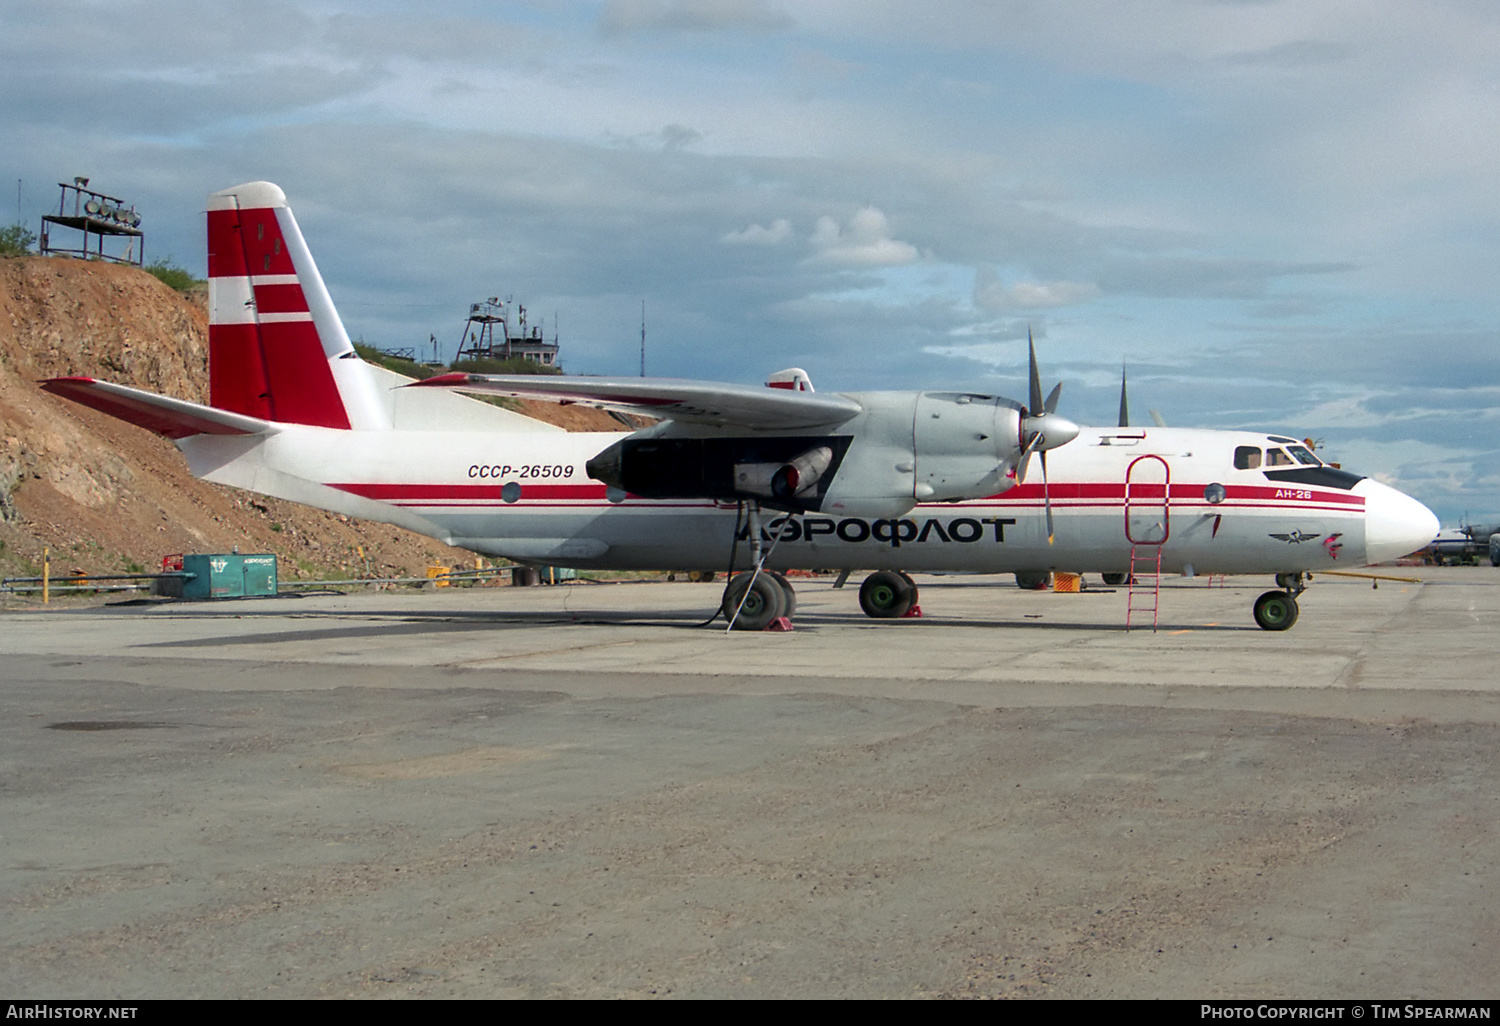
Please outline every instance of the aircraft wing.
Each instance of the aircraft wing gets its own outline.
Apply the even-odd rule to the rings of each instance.
[[[835,426],[863,412],[861,404],[850,398],[834,394],[806,392],[767,387],[656,378],[603,378],[557,375],[487,375],[456,372],[432,377],[405,387],[441,387],[462,391],[577,404],[707,426],[735,426],[753,430],[788,430]]]
[[[276,428],[271,422],[141,390],[80,376],[49,379],[40,384],[43,389],[174,440],[200,434],[240,435],[266,432]]]

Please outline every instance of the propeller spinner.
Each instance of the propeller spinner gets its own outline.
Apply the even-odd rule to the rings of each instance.
[[[1043,400],[1039,372],[1032,335],[1028,328],[1028,342],[1030,365],[1030,381],[1029,404],[1021,418],[1021,438],[1023,445],[1017,479],[1023,483],[1032,452],[1040,452],[1043,476],[1043,493],[1049,545],[1055,540],[1054,522],[1050,501],[1046,452],[1071,441],[1079,434],[1079,426],[1070,420],[1055,413],[1062,386],[1060,381]]]

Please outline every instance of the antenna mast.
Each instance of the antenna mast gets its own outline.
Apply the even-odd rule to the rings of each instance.
[[[645,369],[646,353],[646,306],[644,298],[641,307],[641,334],[640,357],[640,377],[644,378],[646,375]]]

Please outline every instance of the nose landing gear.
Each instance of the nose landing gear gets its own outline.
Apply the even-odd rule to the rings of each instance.
[[[1307,575],[1299,572],[1276,574],[1276,583],[1282,590],[1265,592],[1254,602],[1253,613],[1257,625],[1266,631],[1285,631],[1295,624],[1299,615],[1297,597],[1306,589]]]

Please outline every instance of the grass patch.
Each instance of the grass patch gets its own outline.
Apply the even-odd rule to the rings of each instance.
[[[565,373],[560,366],[550,366],[519,357],[514,357],[509,359],[495,359],[477,358],[455,361],[451,369],[456,372],[483,374],[520,374],[553,375]]]
[[[16,224],[0,229],[0,256],[9,257],[18,257],[28,255],[36,241],[36,235],[22,225]]]
[[[206,282],[193,277],[191,273],[173,263],[172,258],[168,256],[144,267],[144,270],[178,292],[188,292],[204,286]]]

